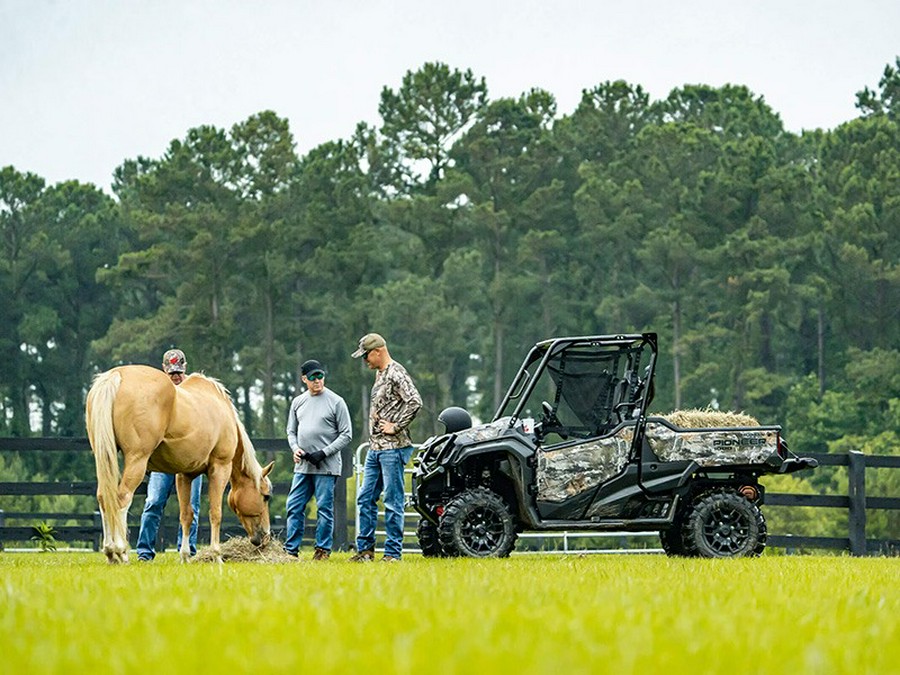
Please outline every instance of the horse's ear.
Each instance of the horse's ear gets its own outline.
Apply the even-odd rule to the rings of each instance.
[[[272,460],[269,464],[264,467],[262,471],[262,476],[265,477],[270,473],[274,466],[274,460]]]

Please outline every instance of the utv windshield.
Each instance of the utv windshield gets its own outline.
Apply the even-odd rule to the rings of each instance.
[[[508,398],[497,415],[512,414],[519,418],[531,418],[542,423],[545,438],[554,434],[561,439],[594,437],[607,433],[620,422],[633,418],[639,411],[648,366],[652,367],[652,349],[646,340],[622,341],[610,344],[600,340],[560,340],[539,344],[531,353],[521,369],[538,370],[532,387],[525,386],[524,401],[515,401],[518,392],[510,391],[514,398]]]

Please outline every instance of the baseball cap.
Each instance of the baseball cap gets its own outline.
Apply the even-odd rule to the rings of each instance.
[[[359,358],[365,353],[386,345],[384,338],[380,335],[376,333],[368,333],[359,340],[358,349],[351,354],[351,358]]]
[[[186,359],[184,353],[179,349],[171,349],[166,351],[163,357],[162,367],[165,373],[169,374],[174,373],[182,373],[186,372]]]
[[[326,374],[326,371],[320,362],[316,360],[308,360],[301,365],[301,374],[308,377],[309,375],[316,374]]]

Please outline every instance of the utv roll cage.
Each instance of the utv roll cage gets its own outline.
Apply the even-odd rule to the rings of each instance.
[[[543,403],[543,425],[537,429],[542,436],[555,431],[562,437],[588,438],[602,435],[623,421],[643,416],[653,397],[652,384],[658,349],[657,336],[654,332],[637,334],[594,335],[548,339],[534,345],[525,358],[493,417],[493,422],[509,416],[511,427],[522,419],[544,372],[548,373],[554,386]],[[560,422],[558,412],[562,406],[568,414],[566,424]]]

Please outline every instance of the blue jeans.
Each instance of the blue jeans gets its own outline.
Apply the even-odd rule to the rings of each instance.
[[[163,511],[175,485],[175,475],[151,471],[147,487],[147,495],[143,509],[137,547],[138,557],[142,559],[153,559],[155,555],[155,547]],[[193,517],[189,537],[190,555],[196,555],[197,534],[199,518],[202,476],[198,476],[191,483],[191,504],[193,511]],[[182,537],[181,529],[179,524],[177,540],[177,545],[180,549]]]
[[[357,534],[357,551],[375,550],[375,532],[377,521],[377,501],[383,490],[384,516],[386,535],[384,550],[386,556],[401,558],[404,522],[404,468],[412,456],[413,446],[408,446],[403,448],[379,450],[370,450],[367,454],[365,462],[363,483],[357,498],[357,504],[359,512],[359,530]]]
[[[294,473],[290,490],[287,500],[286,533],[284,548],[287,552],[296,555],[301,545],[304,531],[306,507],[314,493],[317,505],[317,520],[315,546],[328,551],[332,550],[334,527],[334,492],[337,479],[336,475]]]

